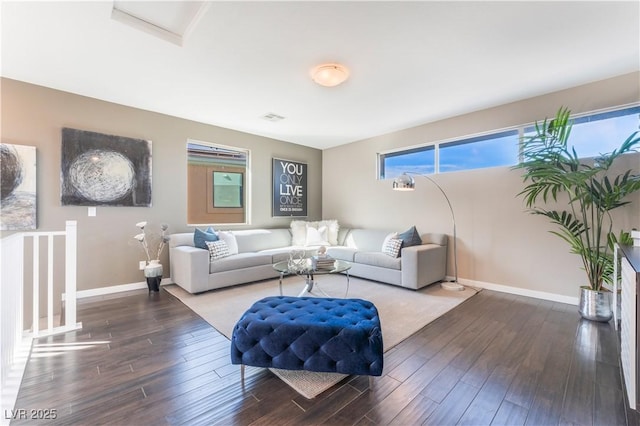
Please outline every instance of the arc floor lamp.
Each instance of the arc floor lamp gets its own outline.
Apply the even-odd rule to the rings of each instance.
[[[448,290],[455,290],[460,291],[465,289],[458,281],[457,254],[457,241],[455,215],[450,201],[447,195],[440,185],[433,179],[426,175],[414,172],[405,172],[405,173],[393,180],[393,190],[402,191],[413,191],[415,188],[415,181],[410,174],[420,176],[425,178],[436,186],[440,190],[446,201],[450,210],[453,224],[453,241],[454,263],[454,278],[452,281],[442,282],[441,287]]]

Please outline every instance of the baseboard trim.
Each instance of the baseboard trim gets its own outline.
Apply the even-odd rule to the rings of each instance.
[[[147,289],[147,285],[145,281],[133,283],[111,286],[92,289],[84,290],[80,290],[76,292],[77,299],[89,298],[90,297],[101,296],[136,290]],[[171,284],[172,282],[171,278],[162,278],[161,285]],[[65,295],[63,292],[62,296],[62,300],[65,300]]]
[[[540,299],[573,305],[577,306],[579,303],[579,298],[575,297],[565,296],[557,294],[521,288],[486,282],[459,278],[459,282],[464,285],[495,291]]]
[[[490,290],[540,299],[574,305],[579,305],[579,298],[560,295],[552,293],[538,291],[474,280],[459,278],[459,283],[468,286]],[[147,288],[146,282],[137,282],[135,283],[125,284],[78,291],[77,296],[78,299],[112,294],[143,289]],[[161,285],[173,284],[171,278],[162,278]],[[66,297],[63,293],[63,301]],[[446,279],[452,279],[450,276]]]

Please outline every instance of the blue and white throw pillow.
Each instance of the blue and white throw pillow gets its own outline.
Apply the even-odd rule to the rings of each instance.
[[[402,248],[403,242],[400,238],[390,238],[386,240],[382,250],[383,253],[391,257],[395,258],[399,257],[401,248]]]
[[[208,248],[210,257],[210,261],[218,259],[229,256],[230,254],[229,248],[226,242],[221,240],[216,241],[207,241],[206,244]]]

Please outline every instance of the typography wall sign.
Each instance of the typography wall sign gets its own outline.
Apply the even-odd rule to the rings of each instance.
[[[273,158],[272,163],[273,187],[272,216],[307,216],[307,164],[299,162]]]

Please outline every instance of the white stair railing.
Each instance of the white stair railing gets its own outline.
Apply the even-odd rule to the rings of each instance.
[[[1,354],[0,373],[1,405],[2,413],[10,413],[14,406],[33,338],[65,332],[82,328],[82,324],[76,322],[77,234],[77,223],[73,221],[66,221],[65,231],[49,232],[25,232],[17,233],[1,239],[0,250],[0,350]],[[54,296],[53,287],[54,237],[65,237],[65,295],[64,324],[58,327],[54,326]],[[33,276],[32,323],[31,330],[25,330],[24,307],[24,293],[25,241],[28,237],[32,239],[32,249]],[[47,277],[46,281],[47,307],[47,329],[40,330],[40,252],[40,238],[46,238],[47,248]]]
[[[15,234],[8,237],[2,238],[0,246],[0,258],[1,262],[0,277],[0,350],[1,354],[0,373],[0,385],[2,414],[6,413],[13,409],[29,354],[31,339],[23,338],[23,292],[17,290],[22,288],[23,278],[23,271],[22,256],[15,256],[16,253],[23,253],[24,248],[22,235]],[[2,415],[0,421],[2,425],[9,424],[9,419]]]
[[[76,281],[77,259],[77,223],[73,221],[67,221],[65,231],[43,232],[26,232],[22,234],[25,238],[32,238],[33,242],[32,256],[33,272],[33,301],[31,337],[35,338],[69,331],[81,328],[81,324],[76,322],[76,294],[77,290]],[[64,314],[64,323],[58,327],[54,327],[54,293],[53,289],[54,241],[55,236],[65,236],[65,284],[64,299],[65,305]],[[41,238],[46,238],[47,248],[46,312],[47,324],[46,329],[40,330],[40,309],[41,305],[40,298],[40,242]]]

